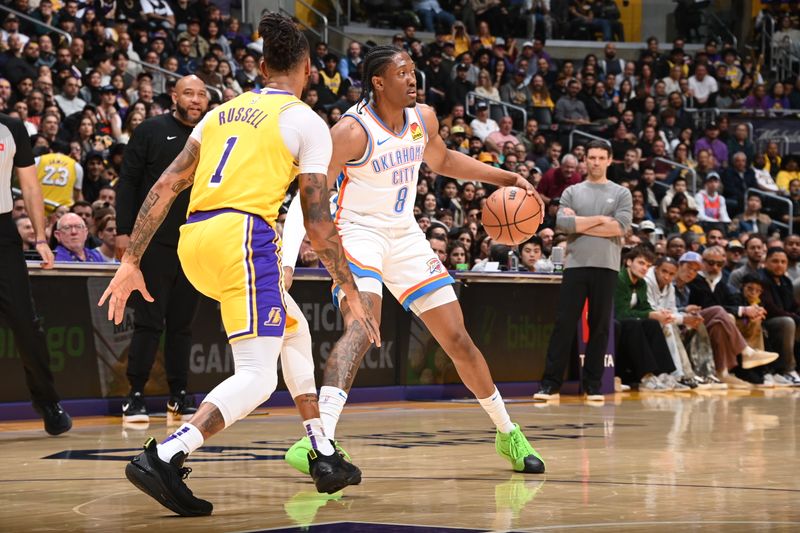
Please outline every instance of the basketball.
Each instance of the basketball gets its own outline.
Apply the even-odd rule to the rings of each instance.
[[[497,243],[508,245],[517,245],[525,241],[534,235],[540,224],[540,205],[535,197],[529,197],[524,189],[512,186],[498,189],[487,200],[482,215],[482,223],[488,235]]]

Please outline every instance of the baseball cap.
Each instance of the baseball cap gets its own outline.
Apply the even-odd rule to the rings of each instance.
[[[527,74],[526,70],[522,69],[517,69],[515,73],[517,75],[524,76],[528,75]]]
[[[525,41],[522,45],[521,49],[522,48],[523,49],[527,47],[532,47],[534,46],[533,42],[529,41]]]
[[[696,252],[690,251],[684,253],[679,259],[679,263],[696,263],[702,265],[702,256]]]
[[[652,221],[648,220],[643,220],[639,225],[639,230],[642,231],[654,232],[656,228],[654,223]]]
[[[708,173],[704,181],[705,182],[712,180],[716,180],[719,181],[720,177],[718,173],[716,172],[712,172]]]
[[[494,46],[505,46],[505,41],[502,37],[498,37],[495,39]]]
[[[488,108],[488,104],[484,101],[478,101],[476,104],[476,109],[481,110],[489,109]]]
[[[726,247],[726,250],[732,250],[737,249],[744,250],[745,248],[739,240],[734,239],[734,240],[729,241]]]
[[[450,129],[451,134],[458,134],[456,133],[464,134],[465,130],[463,126],[457,125],[458,126],[454,126]]]
[[[92,151],[88,152],[85,159],[87,162],[92,159],[99,159],[103,161],[104,161],[104,157],[102,153],[103,152],[96,151]]]
[[[110,85],[104,85],[100,90],[101,93],[111,93],[116,92],[116,90],[114,86],[109,84]]]
[[[481,152],[478,156],[478,160],[483,163],[494,163],[494,157],[491,153],[487,152]]]
[[[463,63],[459,63],[456,68],[458,72],[459,71],[467,71],[469,70],[469,66],[468,65]]]

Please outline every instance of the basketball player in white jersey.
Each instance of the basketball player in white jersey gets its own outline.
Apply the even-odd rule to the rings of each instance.
[[[418,315],[453,362],[462,380],[475,396],[497,427],[496,450],[518,472],[543,473],[545,465],[540,455],[532,448],[517,424],[512,423],[483,356],[465,330],[462,313],[451,285],[454,281],[430,247],[413,216],[419,166],[423,160],[438,174],[466,180],[476,179],[501,186],[516,186],[524,189],[540,203],[542,216],[544,211],[541,200],[530,183],[517,174],[489,166],[456,151],[448,150],[438,134],[439,124],[433,108],[416,104],[415,66],[407,53],[391,46],[377,46],[365,57],[363,101],[346,112],[332,130],[333,152],[328,173],[329,186],[338,192],[333,199],[334,217],[348,261],[365,304],[380,319],[382,288],[384,284],[403,306]],[[334,287],[345,322],[345,333],[334,347],[327,361],[318,402],[326,436],[334,440],[336,426],[357,370],[370,343],[364,327],[352,319],[347,299]],[[308,472],[307,454],[311,443],[304,437],[286,453],[286,461],[300,471]],[[302,238],[302,229],[289,227],[284,239]]]

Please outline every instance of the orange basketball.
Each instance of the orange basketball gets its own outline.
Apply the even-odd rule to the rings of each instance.
[[[512,186],[500,188],[488,197],[482,213],[482,223],[488,234],[497,243],[508,245],[517,245],[529,239],[536,231],[540,223],[541,208],[536,198],[528,196],[524,189]]]

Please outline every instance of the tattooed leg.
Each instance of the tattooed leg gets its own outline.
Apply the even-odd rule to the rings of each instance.
[[[318,396],[315,394],[303,394],[294,398],[294,401],[302,420],[308,420],[320,417],[318,400]]]
[[[225,422],[221,412],[214,404],[207,402],[202,402],[197,411],[192,417],[189,422],[201,432],[205,441],[215,434],[221,431],[225,428]]]
[[[345,331],[341,338],[335,344],[327,360],[323,380],[323,385],[338,388],[349,392],[357,371],[370,344],[367,334],[362,323],[352,319],[347,299],[343,299],[341,308],[345,324]],[[381,297],[375,293],[361,292],[363,308],[371,312],[379,324],[381,316]]]

